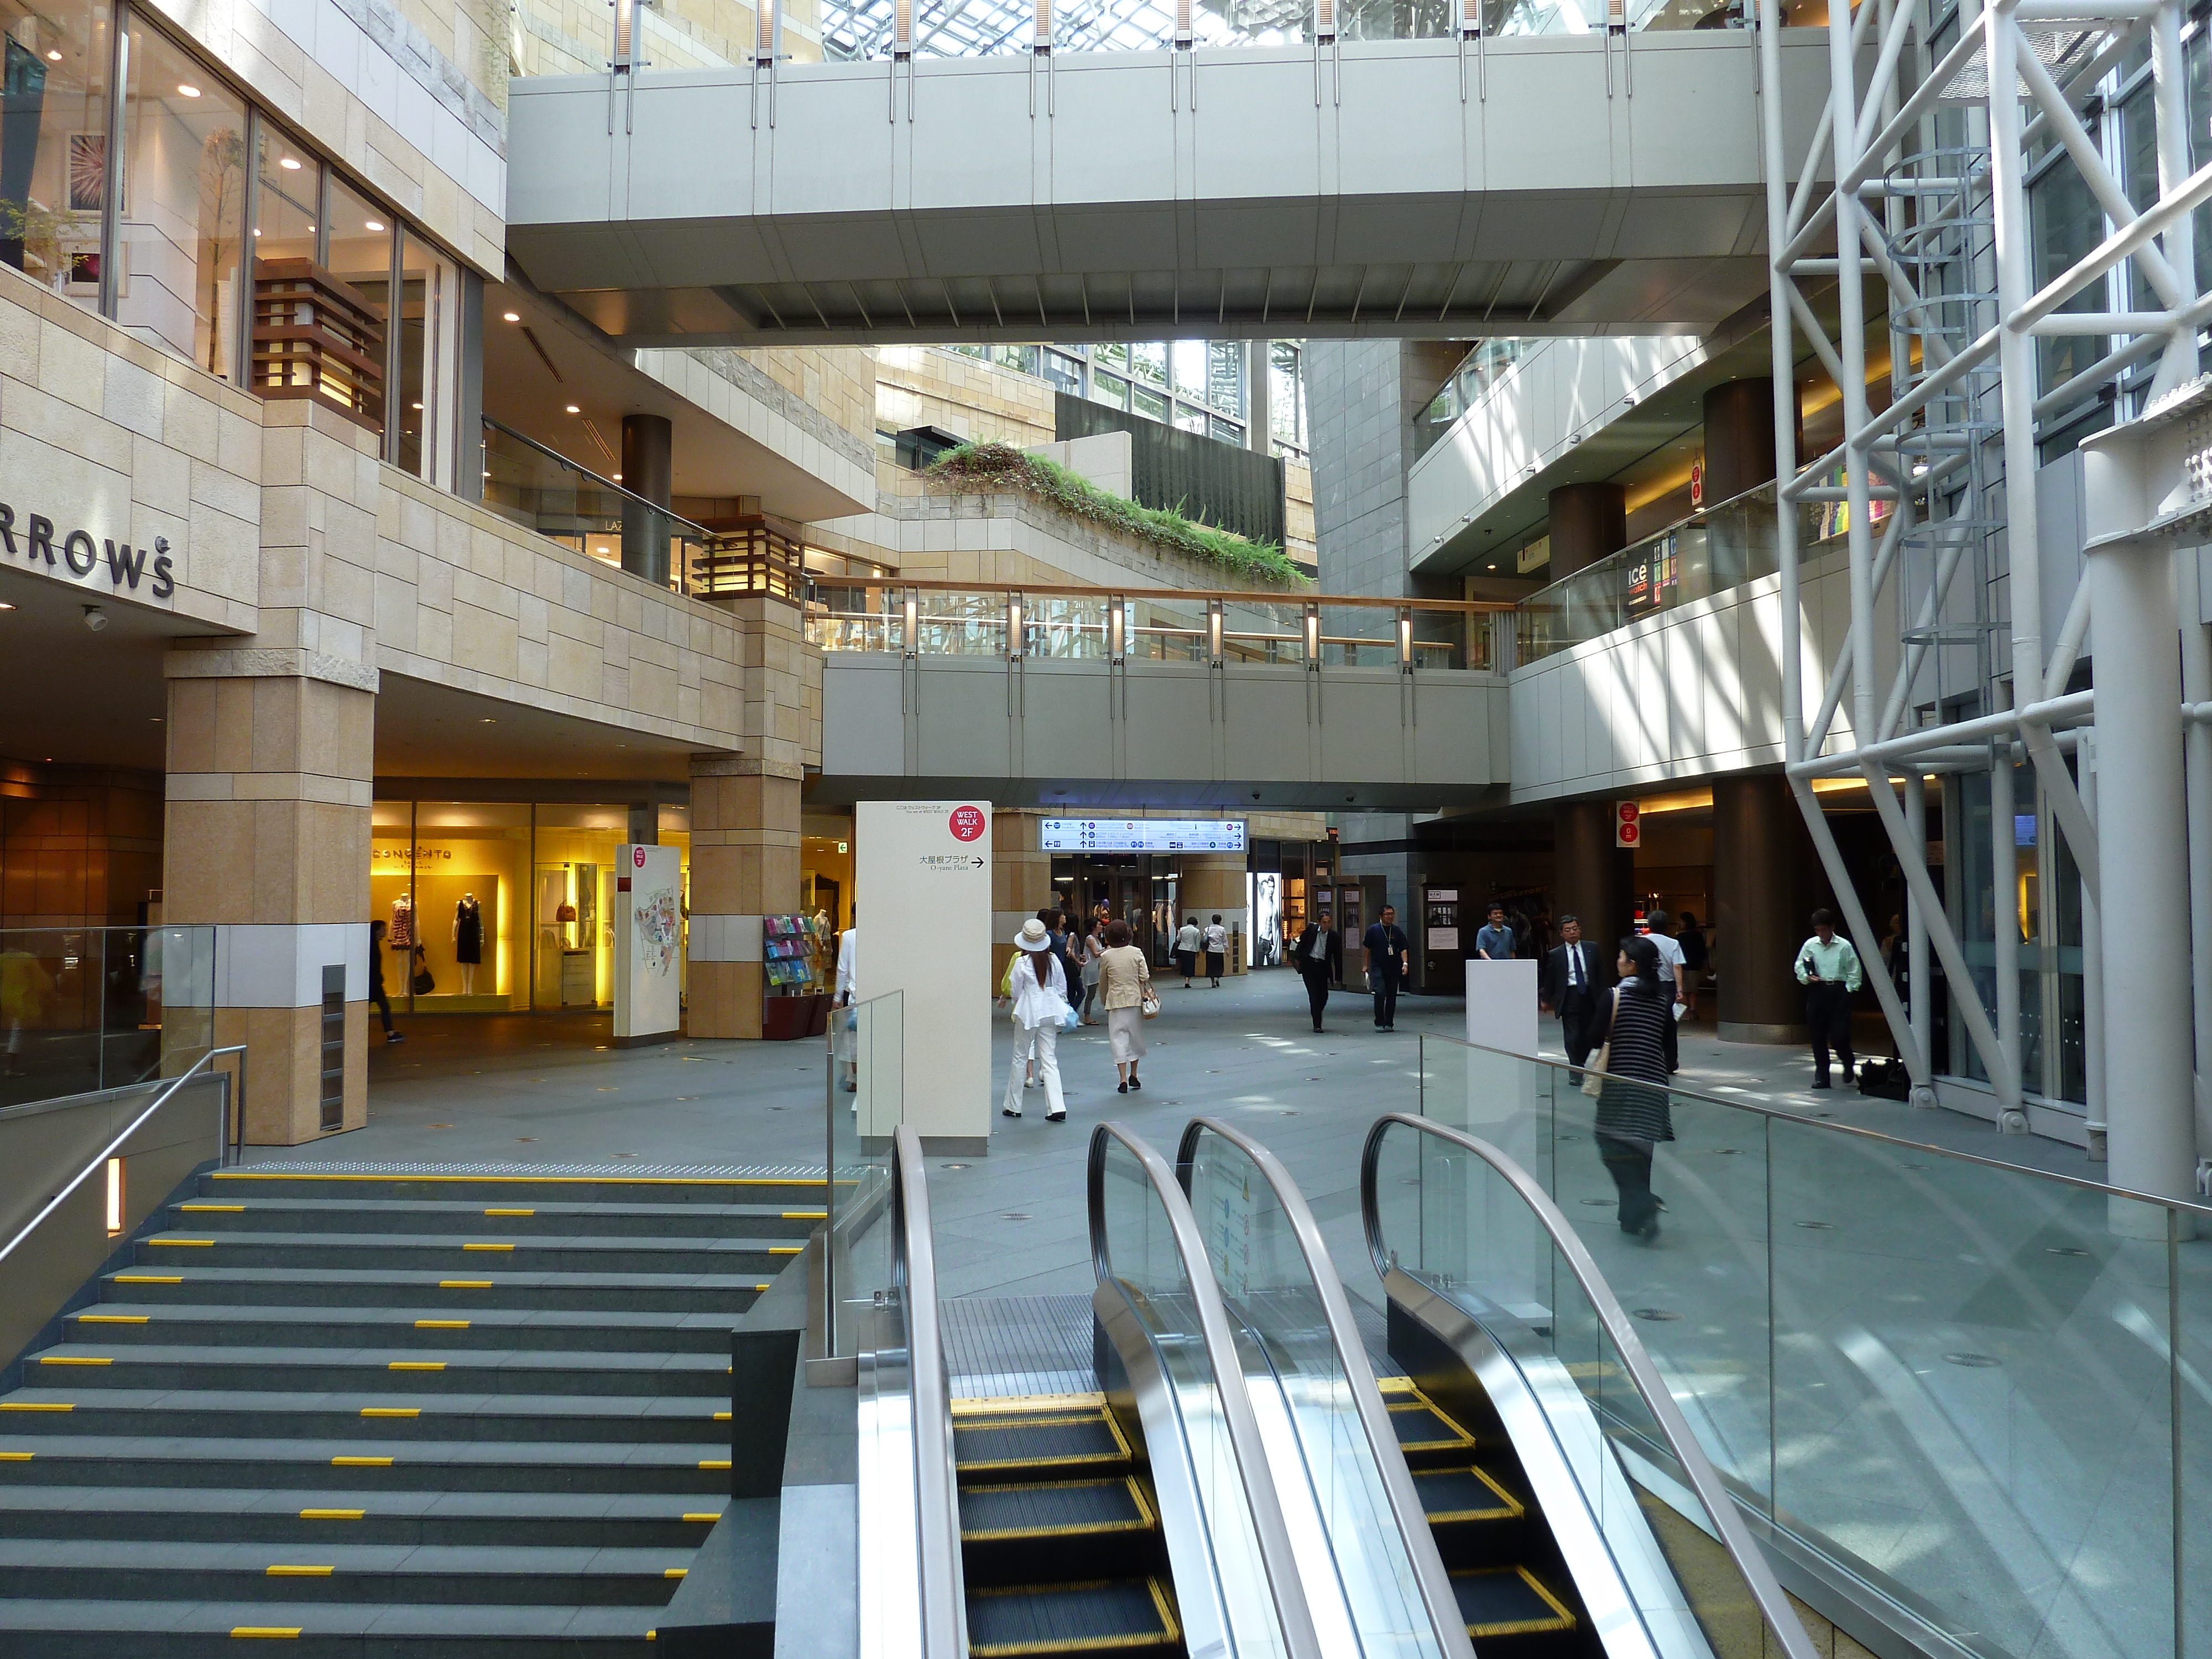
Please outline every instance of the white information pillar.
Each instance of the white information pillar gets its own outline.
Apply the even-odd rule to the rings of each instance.
[[[623,844],[618,850],[615,902],[616,939],[612,1042],[617,1046],[635,1046],[672,1040],[680,1035],[683,935],[682,884],[678,848],[656,845]]]
[[[1534,960],[1466,959],[1466,1039],[1474,1048],[1425,1054],[1424,1112],[1489,1139],[1532,1168],[1540,1154],[1534,1133],[1543,1092],[1564,1075],[1533,1063],[1539,1052],[1538,966]]]
[[[2099,908],[2105,1005],[2113,1023],[2104,1048],[2109,1181],[2114,1185],[2167,1198],[2192,1199],[2196,1159],[2190,941],[2185,927],[2171,924],[2188,913],[2189,870],[2184,786],[2179,639],[2174,561],[2176,545],[2203,540],[2212,514],[2212,386],[2201,385],[2082,443],[2095,705],[2098,843],[2116,855],[2100,861]]]
[[[933,1152],[986,1153],[994,1115],[992,1085],[992,806],[986,801],[951,799],[936,801],[861,802],[855,807],[855,891],[859,996],[866,1001],[893,990],[901,992],[904,1062],[903,1117]]]

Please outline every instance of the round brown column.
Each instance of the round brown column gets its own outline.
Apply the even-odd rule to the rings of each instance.
[[[1731,380],[1708,391],[1704,398],[1705,505],[1716,505],[1776,477],[1773,380],[1760,378]]]
[[[666,583],[670,570],[670,520],[650,508],[668,508],[672,503],[672,423],[666,416],[630,414],[623,418],[621,441],[623,488],[651,507],[628,501],[623,507],[623,568],[657,583]]]
[[[1805,1040],[1802,988],[1795,981],[1791,955],[1810,931],[1809,913],[1816,900],[1816,854],[1796,803],[1780,775],[1720,776],[1713,781],[1714,960],[1718,991],[1718,1036],[1728,1041],[1789,1045]]]
[[[1615,483],[1565,484],[1552,490],[1547,498],[1552,580],[1558,581],[1626,545],[1625,488]]]
[[[1554,868],[1552,902],[1555,927],[1559,918],[1571,914],[1580,918],[1585,938],[1603,950],[1613,946],[1631,930],[1634,908],[1634,850],[1615,847],[1614,805],[1612,798],[1564,802],[1554,807]]]

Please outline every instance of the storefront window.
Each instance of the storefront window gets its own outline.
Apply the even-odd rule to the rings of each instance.
[[[318,259],[322,168],[314,158],[287,137],[264,125],[258,140],[258,173],[252,239],[257,259]]]
[[[91,307],[99,303],[100,251],[106,188],[112,9],[70,0],[33,9],[19,0],[0,0],[0,260],[50,289]]]
[[[623,805],[550,804],[538,806],[531,899],[533,1003],[539,1009],[611,1006],[612,996],[617,849],[629,838],[628,809]]]
[[[129,40],[125,131],[125,167],[115,319],[139,337],[170,350],[224,380],[236,380],[242,298],[239,291],[246,181],[246,112],[244,102],[155,31],[134,20]]]
[[[410,974],[417,1012],[497,1012],[526,1005],[514,917],[524,895],[530,844],[530,808],[525,805],[421,802],[415,808],[412,909],[417,949]]]

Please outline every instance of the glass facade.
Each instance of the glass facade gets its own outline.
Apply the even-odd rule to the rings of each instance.
[[[382,423],[386,459],[443,488],[453,488],[458,454],[459,265],[401,223],[395,213],[325,165],[143,12],[78,0],[34,9],[20,0],[0,0],[0,261],[129,330],[135,337],[235,385],[251,380],[254,261],[303,260],[323,268],[355,290],[382,327],[382,396],[356,416]],[[125,165],[110,167],[111,146]]]
[[[378,800],[372,811],[371,918],[386,923],[384,980],[395,1002],[418,1012],[495,1012],[609,1008],[612,1006],[617,849],[633,837],[631,807],[622,804],[446,802]],[[685,808],[659,808],[659,840],[679,849],[688,933],[689,822]]]

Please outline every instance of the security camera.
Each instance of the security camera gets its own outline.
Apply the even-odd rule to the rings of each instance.
[[[83,607],[83,623],[88,630],[95,633],[104,630],[108,626],[109,619],[101,607],[95,605],[88,605]]]

